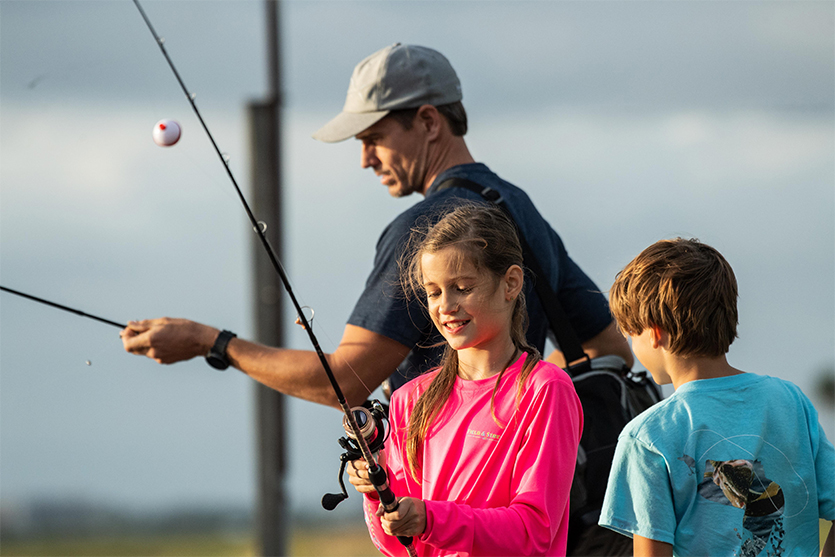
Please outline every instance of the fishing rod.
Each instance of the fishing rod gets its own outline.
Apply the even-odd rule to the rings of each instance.
[[[125,324],[121,324],[117,322],[97,316],[60,304],[6,287],[0,286],[0,290],[25,298],[69,312],[73,313],[77,315],[95,320],[123,329],[128,326]]]
[[[388,513],[397,510],[399,504],[388,483],[386,471],[378,464],[373,452],[370,448],[365,435],[357,420],[357,415],[363,415],[361,406],[354,410],[350,408],[313,331],[294,293],[287,276],[278,258],[264,233],[266,228],[255,217],[230,168],[228,158],[223,155],[197,107],[194,94],[189,91],[166,50],[163,38],[159,36],[138,0],[133,1],[154,38],[220,159],[256,232],[298,315],[299,323],[307,333],[309,338],[335,393],[339,404],[344,414],[343,424],[356,445],[364,459],[368,464],[368,478],[377,492],[384,508]],[[412,544],[412,537],[404,536],[397,536],[399,541],[404,545],[409,555],[416,557],[416,553]]]

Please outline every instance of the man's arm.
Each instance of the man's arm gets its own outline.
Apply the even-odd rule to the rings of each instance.
[[[673,547],[671,544],[654,540],[637,535],[633,535],[633,547],[634,557],[672,557],[673,553]]]
[[[314,351],[273,348],[234,337],[228,344],[227,353],[231,364],[259,382],[284,394],[338,408],[338,402],[320,360]],[[361,404],[376,387],[395,370],[410,351],[405,345],[368,330],[348,324],[338,348],[331,354],[327,354],[326,358],[337,381],[350,406]],[[124,347],[129,352],[149,357],[161,363],[173,363],[205,355],[211,348],[219,332],[216,328],[183,319],[164,318],[129,323],[122,335]]]
[[[582,347],[587,355],[591,358],[607,355],[617,355],[623,358],[630,368],[634,362],[634,358],[628,343],[613,321],[602,331],[594,337],[586,342],[582,343]],[[555,350],[547,357],[547,361],[553,363],[562,368],[567,367],[563,353],[559,350]]]

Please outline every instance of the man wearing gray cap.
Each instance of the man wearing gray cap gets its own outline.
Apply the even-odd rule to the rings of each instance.
[[[588,356],[619,355],[631,366],[632,352],[612,321],[606,300],[595,285],[569,257],[559,237],[538,212],[524,191],[506,182],[472,158],[463,137],[468,128],[460,81],[445,56],[429,48],[398,43],[384,48],[361,61],[353,71],[343,111],[313,135],[324,142],[335,142],[354,137],[362,142],[361,167],[372,169],[395,198],[418,192],[426,198],[408,209],[387,226],[379,239],[373,269],[346,326],[342,340],[334,352],[326,357],[350,405],[362,403],[372,390],[387,380],[391,389],[438,364],[442,349],[436,346],[442,339],[418,301],[405,299],[398,290],[398,259],[413,226],[424,217],[436,217],[440,211],[463,201],[483,201],[480,194],[451,183],[451,179],[466,180],[497,192],[525,237],[570,320]],[[268,347],[237,338],[231,333],[187,320],[162,318],[129,323],[122,336],[125,349],[167,364],[204,355],[216,368],[230,364],[260,382],[283,393],[327,405],[339,406],[315,352]],[[527,340],[543,351],[549,323],[535,291],[530,286],[526,292],[530,323]],[[564,366],[562,354],[557,350],[547,359]]]

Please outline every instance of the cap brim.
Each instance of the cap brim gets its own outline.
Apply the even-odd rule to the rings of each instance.
[[[342,141],[355,136],[380,120],[391,111],[388,110],[363,113],[354,113],[342,112],[315,133],[312,137],[317,140],[330,143]]]

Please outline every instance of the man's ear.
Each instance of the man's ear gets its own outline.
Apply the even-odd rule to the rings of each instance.
[[[439,135],[443,126],[442,117],[435,106],[428,105],[423,105],[419,108],[415,118],[415,125],[420,126],[427,134],[428,140],[435,140]]]
[[[516,265],[512,265],[506,272],[504,277],[505,289],[505,297],[507,301],[515,300],[519,295],[523,287],[524,273],[520,266]]]

